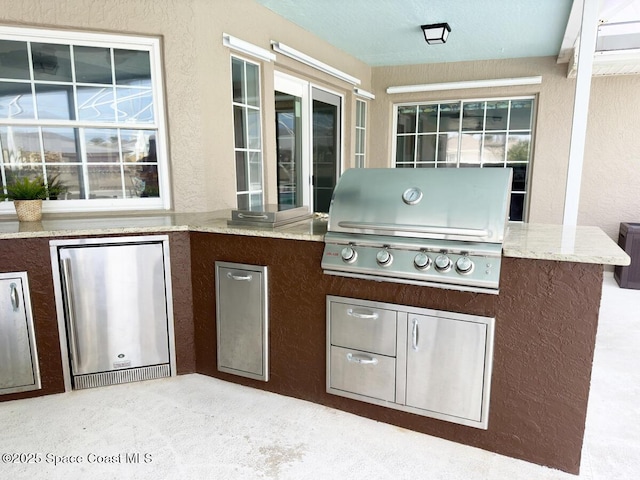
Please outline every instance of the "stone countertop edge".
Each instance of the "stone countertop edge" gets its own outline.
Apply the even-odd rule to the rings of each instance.
[[[230,217],[230,210],[202,213],[169,213],[111,216],[106,215],[76,216],[45,216],[41,222],[18,222],[14,220],[0,220],[0,239],[110,235],[119,235],[184,231],[238,235],[323,242],[327,224],[326,219],[318,218],[308,219],[275,228],[264,228],[228,226],[227,221]],[[586,226],[566,227],[560,225],[508,223],[503,246],[503,256],[508,257],[626,266],[630,264],[631,258],[618,245],[599,228]]]

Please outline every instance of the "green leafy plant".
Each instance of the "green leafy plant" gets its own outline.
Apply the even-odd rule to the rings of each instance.
[[[44,183],[42,177],[37,177],[33,180],[27,177],[23,177],[14,181],[6,186],[6,193],[0,192],[0,199],[19,200],[30,200],[45,199],[48,195],[48,191],[47,187]]]
[[[49,179],[47,188],[48,192],[48,196],[50,200],[56,200],[61,196],[68,192],[68,188],[63,182],[59,180],[58,176],[57,174],[50,177]]]

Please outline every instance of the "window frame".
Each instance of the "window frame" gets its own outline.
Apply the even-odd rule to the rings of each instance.
[[[264,143],[263,120],[264,110],[262,90],[262,77],[263,71],[261,63],[255,60],[250,59],[236,53],[232,52],[229,59],[231,86],[231,105],[232,125],[234,125],[234,143],[233,147],[234,155],[234,167],[236,178],[236,205],[238,209],[245,210],[249,208],[240,207],[239,199],[241,195],[247,195],[250,208],[254,206],[251,199],[253,195],[260,195],[260,205],[264,205],[265,191],[265,180]],[[246,86],[246,64],[254,65],[257,69],[257,78],[258,107],[245,103],[235,101],[233,91],[233,63],[234,59],[243,62],[243,87]],[[251,148],[247,145],[241,148],[236,147],[235,116],[235,107],[240,107],[244,110],[251,109],[258,112],[257,118],[259,119],[259,148]],[[251,190],[250,161],[250,153],[259,153],[260,157],[260,190]],[[239,151],[246,152],[245,163],[245,170],[248,190],[238,190],[238,172],[236,155]],[[249,116],[245,115],[243,128],[243,132],[247,137]]]
[[[528,158],[526,162],[508,162],[508,136],[512,132],[507,121],[507,128],[503,130],[507,136],[503,164],[492,162],[483,162],[482,157],[478,161],[477,166],[467,163],[462,163],[468,167],[487,168],[487,166],[495,167],[502,164],[502,168],[510,167],[509,163],[526,165],[525,191],[513,190],[511,195],[524,195],[523,204],[522,220],[511,220],[517,222],[527,222],[529,210],[533,161],[536,118],[538,95],[520,95],[518,96],[465,98],[461,99],[400,102],[393,104],[392,140],[392,154],[391,158],[393,168],[399,168],[398,163],[407,165],[411,162],[397,162],[398,136],[398,108],[406,106],[416,107],[416,113],[420,106],[428,105],[455,104],[460,104],[460,115],[457,131],[458,140],[455,168],[461,168],[461,161],[463,134],[468,133],[482,133],[482,141],[480,145],[484,145],[485,136],[491,134],[494,130],[487,130],[484,124],[481,131],[463,129],[464,105],[472,103],[528,100],[532,101],[531,122],[528,132],[530,139]],[[414,136],[415,140],[413,148],[413,167],[406,166],[403,168],[419,168],[417,159],[418,139],[420,132],[416,131],[402,136]],[[438,166],[442,162],[437,160],[437,145],[436,147],[436,157],[433,162],[422,162],[425,166],[429,163],[429,168],[447,168]],[[431,132],[437,136],[441,135],[439,123],[441,118],[438,114],[438,126],[436,132]],[[520,133],[526,129],[514,129],[515,134]],[[495,131],[502,132],[503,128]],[[416,114],[416,123],[419,118]],[[486,117],[486,104],[484,111]],[[509,108],[509,116],[511,113],[511,108]],[[454,168],[452,163],[449,168]]]
[[[366,146],[367,118],[368,102],[360,98],[356,98],[355,133],[354,141],[355,143],[355,168],[365,168],[366,164],[367,149]],[[363,122],[360,124],[359,119]],[[359,111],[361,107],[362,112]]]
[[[4,40],[76,46],[81,47],[100,47],[114,49],[145,51],[149,54],[151,81],[151,91],[155,121],[151,123],[102,122],[79,120],[0,119],[0,126],[11,126],[40,128],[45,127],[59,127],[81,129],[101,128],[123,130],[152,130],[155,134],[158,176],[159,197],[150,197],[99,199],[45,200],[43,204],[43,212],[86,212],[148,210],[167,210],[171,208],[171,191],[169,177],[169,158],[161,51],[160,39],[156,37],[110,34],[69,30],[57,30],[7,26],[0,26],[0,39]],[[0,202],[0,215],[15,212],[10,202]],[[87,163],[81,148],[77,153],[81,156],[79,165],[86,169]],[[30,79],[26,82],[33,90],[38,83]],[[74,87],[80,82],[72,81]]]

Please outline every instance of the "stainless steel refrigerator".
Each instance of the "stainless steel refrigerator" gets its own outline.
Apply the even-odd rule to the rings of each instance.
[[[92,239],[50,242],[57,256],[69,359],[73,388],[86,388],[168,376],[172,375],[171,358],[173,331],[171,327],[169,278],[168,273],[168,242],[146,240],[142,236],[116,239]]]

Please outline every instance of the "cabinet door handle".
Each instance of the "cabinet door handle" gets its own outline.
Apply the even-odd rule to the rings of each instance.
[[[419,333],[418,325],[418,321],[415,317],[412,321],[412,349],[415,351],[419,350],[418,349]]]
[[[252,280],[252,276],[251,274],[247,275],[237,275],[231,273],[231,272],[227,272],[227,277],[237,281],[250,281]]]
[[[17,286],[15,283],[11,283],[10,286],[10,294],[11,302],[13,309],[14,313],[18,311],[20,307],[20,298],[18,292]]]
[[[378,359],[366,355],[358,354],[347,353],[346,357],[349,362],[361,364],[378,365]]]
[[[71,348],[71,359],[74,372],[78,372],[80,362],[77,344],[77,340],[75,314],[72,288],[71,283],[71,267],[69,258],[64,258],[61,260],[62,264],[62,280],[64,293],[66,297],[66,301],[65,304],[68,322],[70,339],[69,343]]]
[[[374,312],[369,313],[363,312],[359,312],[351,308],[347,310],[347,314],[350,316],[361,319],[370,319],[374,320],[378,318],[379,317],[378,313]]]
[[[264,214],[250,214],[238,213],[238,218],[258,219],[268,219],[268,215]]]

